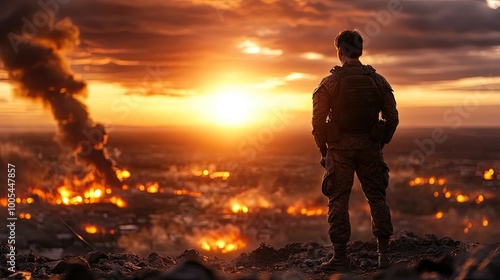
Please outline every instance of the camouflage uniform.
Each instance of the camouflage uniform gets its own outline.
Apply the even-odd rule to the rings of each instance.
[[[389,178],[389,169],[383,158],[380,143],[370,139],[369,134],[350,134],[342,133],[342,140],[332,143],[327,143],[326,136],[326,125],[325,121],[331,110],[331,100],[335,100],[335,96],[338,92],[339,77],[334,74],[332,69],[332,74],[324,78],[313,94],[313,116],[312,120],[314,140],[322,155],[326,156],[325,171],[322,188],[323,194],[329,198],[328,221],[330,225],[329,233],[332,243],[339,243],[349,241],[351,232],[348,209],[349,198],[353,183],[354,171],[358,176],[364,193],[369,203],[372,219],[372,228],[374,236],[378,238],[390,237],[393,231],[389,207],[386,201],[386,190]],[[398,113],[392,89],[388,82],[379,74],[375,74],[375,81],[382,95],[382,116],[386,121],[387,133],[386,138],[381,141],[387,144],[391,139],[398,124]],[[343,67],[365,67],[359,62],[352,62],[343,64]]]

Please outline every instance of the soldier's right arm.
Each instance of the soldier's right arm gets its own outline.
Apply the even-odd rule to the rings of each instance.
[[[326,128],[326,119],[330,112],[330,95],[333,93],[332,89],[334,85],[334,79],[332,79],[332,76],[327,76],[329,77],[324,78],[315,90],[313,94],[313,104],[312,125],[313,129],[312,132],[317,146],[322,156],[325,156],[327,151]]]

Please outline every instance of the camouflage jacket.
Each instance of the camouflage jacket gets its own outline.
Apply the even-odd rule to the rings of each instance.
[[[339,78],[334,73],[334,69],[331,69],[331,74],[323,79],[313,93],[313,98],[312,132],[317,146],[323,156],[325,155],[328,147],[326,140],[326,120],[331,111],[332,106],[331,104],[332,100],[336,100],[335,94],[338,94]],[[381,110],[382,118],[386,120],[387,135],[383,142],[389,143],[394,133],[399,122],[398,113],[392,88],[382,75],[375,73],[376,78],[375,81],[382,95],[383,104]],[[344,150],[352,150],[369,148],[378,146],[378,143],[374,143],[367,135],[343,135],[341,140],[330,145],[329,147]],[[362,66],[361,62],[356,62],[344,63],[343,67],[353,67]]]

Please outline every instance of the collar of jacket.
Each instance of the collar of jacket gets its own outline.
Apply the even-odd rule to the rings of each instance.
[[[342,67],[347,66],[357,66],[364,65],[358,60],[354,61],[346,61],[342,66]]]

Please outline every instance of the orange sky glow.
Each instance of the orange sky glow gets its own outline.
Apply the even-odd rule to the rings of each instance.
[[[468,126],[497,126],[500,109],[500,11],[494,1],[388,1],[266,0],[213,0],[171,1],[147,0],[136,2],[112,0],[91,0],[62,3],[55,14],[56,21],[67,17],[79,30],[79,45],[65,55],[74,74],[87,83],[87,96],[78,97],[88,108],[93,120],[109,126],[206,126],[229,127],[260,126],[267,123],[278,110],[294,116],[294,126],[310,127],[311,94],[322,78],[328,75],[331,68],[339,64],[333,44],[334,35],[345,28],[360,30],[365,37],[365,50],[361,61],[374,67],[392,84],[401,115],[401,126],[452,126],[458,117]],[[16,94],[16,86],[5,69],[0,66],[0,129],[47,128],[55,127],[54,119],[42,103],[24,99]],[[4,11],[15,8],[8,5]]]

